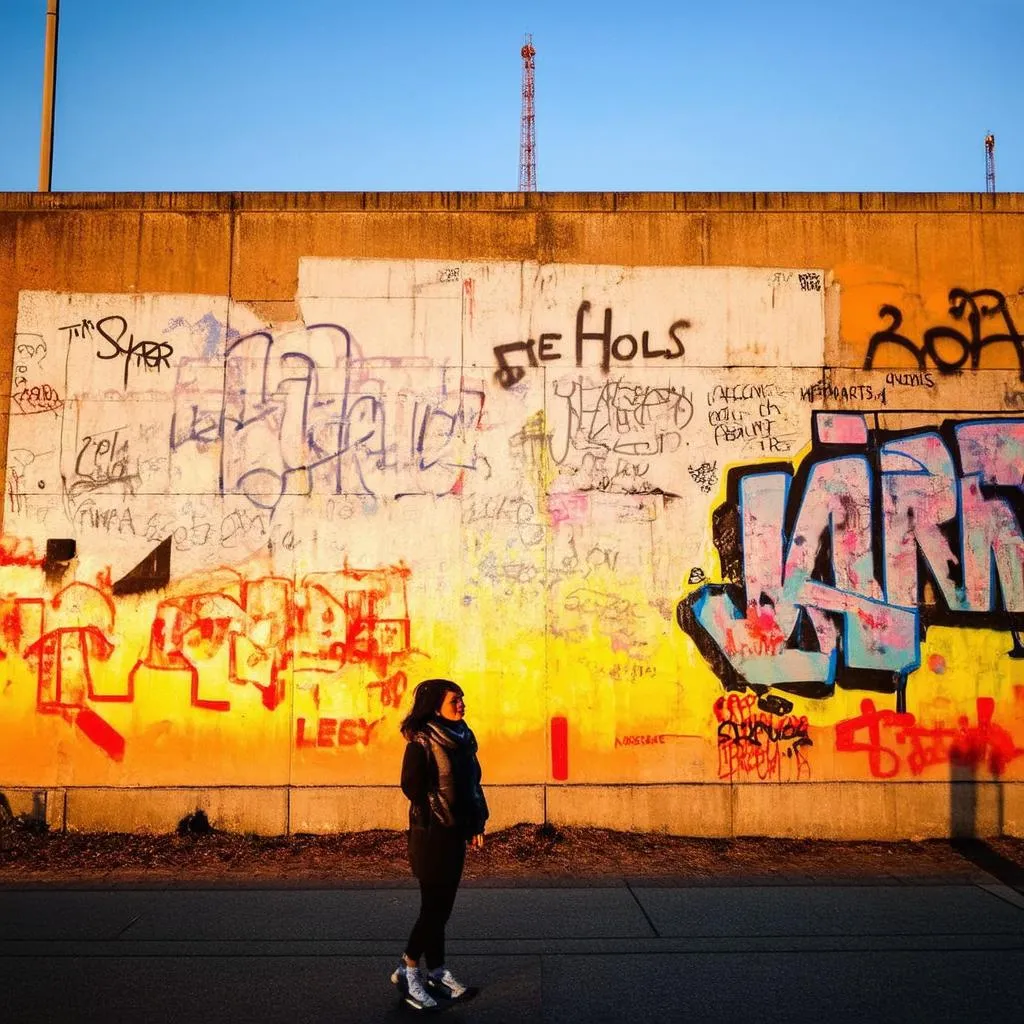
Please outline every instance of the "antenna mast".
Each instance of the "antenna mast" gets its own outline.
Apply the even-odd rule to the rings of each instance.
[[[534,73],[535,68],[534,63],[535,50],[532,43],[532,34],[527,33],[521,51],[523,61],[521,129],[519,171],[519,191],[536,191],[536,151],[534,97],[535,84]]]
[[[995,160],[994,156],[995,142],[994,134],[990,133],[985,136],[986,168],[986,193],[995,193]]]

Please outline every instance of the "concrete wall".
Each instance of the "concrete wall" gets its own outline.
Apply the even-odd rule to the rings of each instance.
[[[178,194],[0,196],[0,333],[6,473],[0,565],[0,786],[12,809],[76,829],[165,829],[199,806],[220,826],[266,833],[402,826],[397,725],[420,678],[450,676],[464,685],[494,810],[494,827],[529,819],[709,835],[881,837],[1024,830],[1024,338],[1024,197],[1018,195]]]

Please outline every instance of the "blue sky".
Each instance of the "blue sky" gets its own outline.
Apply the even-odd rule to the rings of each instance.
[[[522,36],[532,31],[537,52],[537,177],[540,190],[718,190],[983,191],[985,135],[995,133],[998,191],[1024,191],[1024,0],[875,0],[808,2],[605,2],[490,3],[321,0],[62,0],[53,188],[59,190],[509,190],[517,188]],[[37,187],[45,0],[0,0],[0,192]]]

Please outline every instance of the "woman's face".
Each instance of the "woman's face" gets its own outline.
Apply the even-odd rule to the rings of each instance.
[[[450,690],[445,693],[444,698],[439,709],[439,715],[444,719],[451,721],[459,721],[463,719],[465,714],[465,703],[463,695],[454,691]]]

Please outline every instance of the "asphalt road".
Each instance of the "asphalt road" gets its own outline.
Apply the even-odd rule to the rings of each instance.
[[[980,871],[969,882],[864,880],[851,883],[755,880],[673,885],[635,880],[588,886],[463,886],[449,930],[449,963],[460,978],[483,988],[476,1001],[444,1011],[445,1021],[503,1022],[742,1021],[960,1022],[1024,1020],[1024,895],[995,877]],[[0,889],[0,1021],[162,1024],[407,1021],[423,1015],[402,1007],[388,979],[416,911],[417,892],[409,887],[305,889],[49,889]]]

